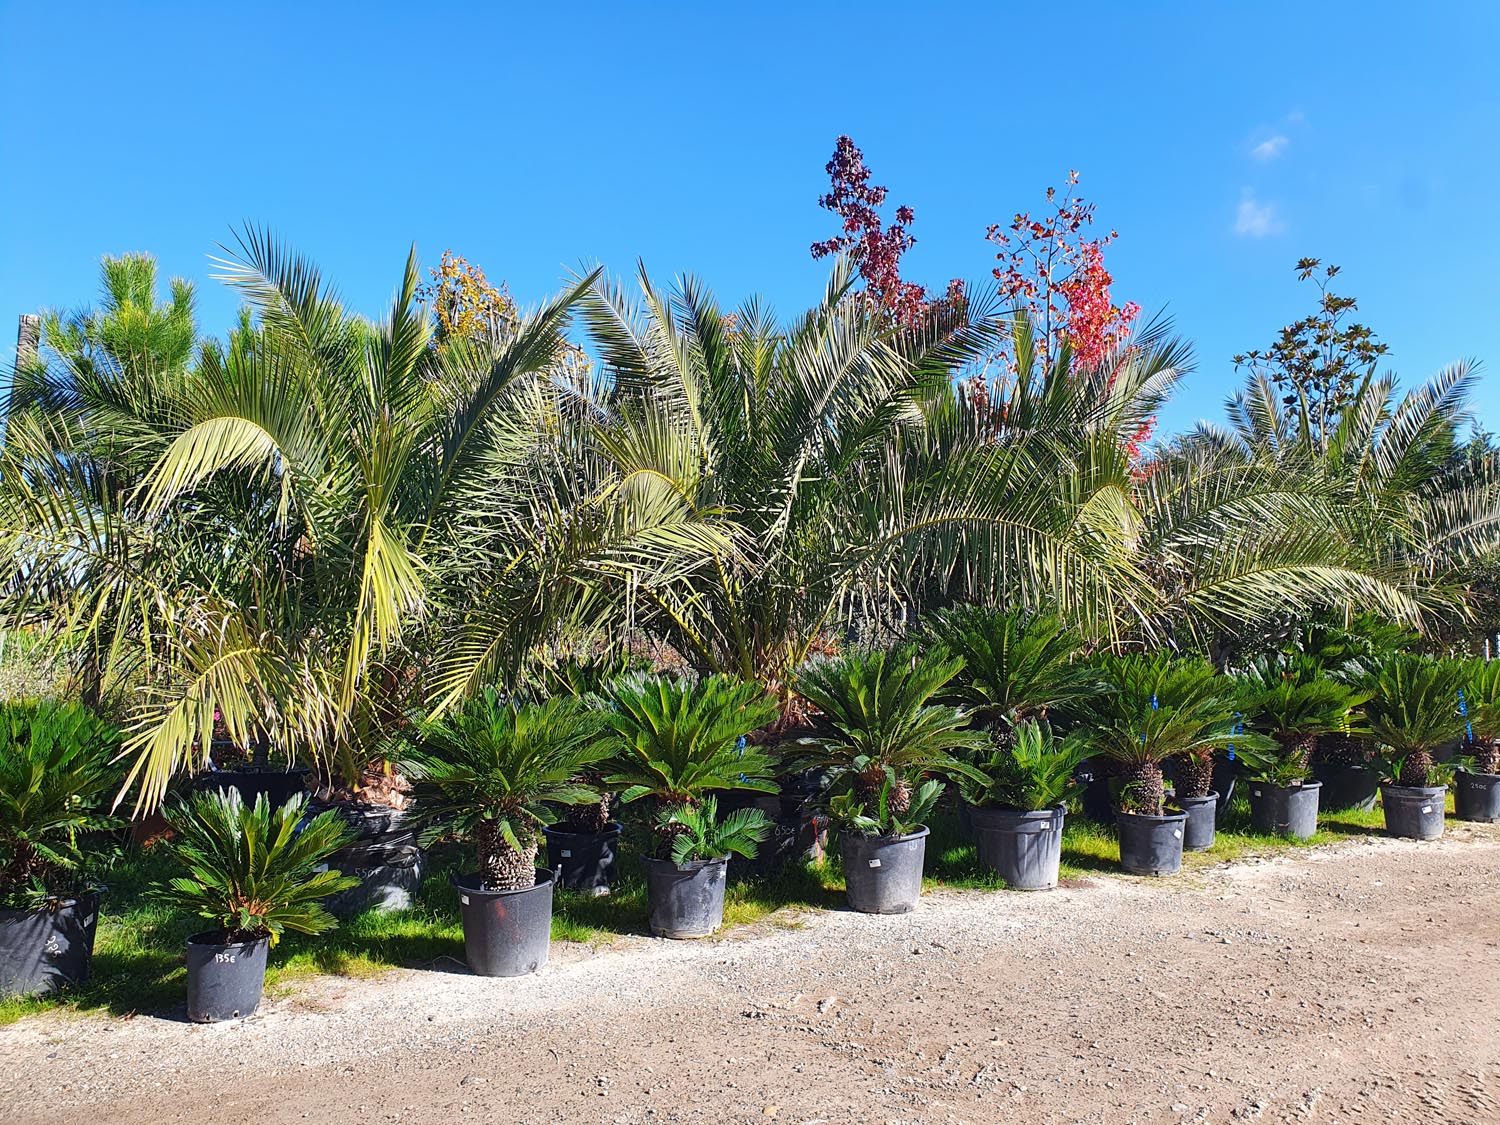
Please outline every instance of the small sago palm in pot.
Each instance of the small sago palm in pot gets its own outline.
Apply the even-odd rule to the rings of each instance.
[[[85,980],[89,974],[101,889],[90,884],[85,873],[91,858],[83,837],[114,825],[102,812],[110,790],[120,784],[120,773],[110,766],[120,744],[117,729],[77,703],[15,701],[0,705],[0,996],[46,992]]]
[[[577,778],[610,752],[602,732],[603,713],[574,699],[559,697],[540,703],[510,703],[491,688],[449,717],[423,725],[419,745],[403,768],[415,778],[427,825],[424,841],[452,834],[473,842],[478,870],[454,877],[460,900],[467,963],[477,975],[516,976],[539,971],[545,965],[550,941],[554,873],[536,868],[542,828],[556,820],[556,807],[597,803],[601,793]]]
[[[1261,660],[1240,679],[1240,704],[1247,726],[1271,738],[1271,747],[1240,746],[1240,756],[1247,768],[1252,822],[1256,830],[1305,840],[1316,831],[1322,782],[1311,779],[1312,754],[1319,738],[1334,732],[1356,735],[1361,731],[1351,712],[1367,698],[1364,693],[1323,675],[1317,667],[1309,663]]]
[[[1118,821],[1122,868],[1137,875],[1170,875],[1180,871],[1187,813],[1167,808],[1162,767],[1169,759],[1197,758],[1236,745],[1257,744],[1265,740],[1251,732],[1236,733],[1234,686],[1204,661],[1156,654],[1139,656],[1105,656],[1097,664],[1109,690],[1092,701],[1092,719],[1088,734],[1097,752],[1113,759],[1119,765],[1120,785]]]
[[[613,707],[605,717],[614,739],[613,771],[605,783],[619,790],[622,806],[643,810],[652,852],[645,859],[651,933],[666,938],[708,937],[721,926],[730,852],[749,858],[769,830],[769,821],[761,811],[747,808],[718,821],[717,794],[742,790],[776,794],[773,759],[755,747],[744,744],[744,735],[775,720],[779,708],[760,686],[715,674],[695,682],[673,677],[629,677],[617,683],[609,693]],[[680,838],[692,838],[693,848],[683,851]]]
[[[1078,657],[1080,638],[1055,615],[1015,609],[1007,611],[975,605],[960,605],[939,613],[925,629],[926,645],[961,659],[964,665],[943,690],[938,700],[961,707],[969,714],[973,726],[988,730],[998,747],[1012,739],[1019,724],[1029,719],[1044,719],[1062,730],[1077,720],[1085,703],[1103,688],[1096,670]],[[1107,763],[1101,762],[1085,772],[1095,792],[1108,793]],[[967,798],[960,805],[960,820],[969,832]]]
[[[1020,890],[1045,890],[1057,886],[1067,802],[1078,787],[1076,771],[1091,750],[1081,731],[1060,739],[1045,721],[1028,719],[1015,724],[1008,739],[993,745],[987,757],[982,756],[971,763],[980,778],[960,777],[958,785],[970,807],[980,860],[1001,876],[1009,887]]]
[[[976,769],[954,755],[978,752],[990,741],[984,732],[971,729],[965,712],[933,700],[963,666],[959,658],[921,654],[912,646],[888,651],[858,652],[807,666],[797,680],[797,692],[821,712],[811,763],[829,773],[830,817],[841,830],[841,848],[848,901],[853,909],[869,913],[905,913],[914,909],[920,896],[928,826],[921,821],[941,791],[941,781],[921,779],[930,774],[978,777]]]
[[[1462,820],[1486,823],[1500,822],[1500,660],[1475,659],[1467,662],[1467,674],[1461,711],[1468,724],[1466,745],[1459,757],[1460,766],[1454,777],[1455,817]]]
[[[1436,758],[1437,751],[1464,738],[1467,723],[1458,706],[1468,677],[1465,661],[1436,660],[1414,654],[1394,654],[1367,667],[1360,686],[1370,695],[1363,709],[1372,737],[1382,749],[1379,759],[1383,774],[1381,797],[1387,832],[1393,836],[1416,839],[1436,839],[1443,834],[1448,771]]]
[[[206,791],[169,809],[165,815],[173,835],[166,848],[182,872],[156,889],[156,898],[211,923],[211,928],[187,938],[187,1015],[193,1022],[213,1022],[250,1016],[261,1000],[268,951],[286,931],[315,935],[336,928],[337,922],[320,901],[355,883],[327,866],[328,858],[352,838],[351,829],[331,810],[305,819],[306,795],[299,795],[274,808],[264,793],[247,806],[236,789]]]

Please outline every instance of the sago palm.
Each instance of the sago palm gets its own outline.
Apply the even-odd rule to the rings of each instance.
[[[1074,775],[1091,750],[1085,731],[1075,731],[1064,737],[1056,736],[1049,724],[1042,720],[1026,719],[1017,724],[1008,740],[995,746],[972,762],[977,778],[960,778],[959,785],[965,799],[970,805],[1032,811],[1044,810],[1065,803],[1078,787]]]
[[[1399,786],[1424,787],[1434,783],[1437,750],[1465,735],[1465,720],[1459,709],[1459,698],[1469,677],[1464,661],[1440,660],[1413,654],[1394,654],[1369,666],[1360,681],[1361,688],[1369,694],[1363,709],[1372,737],[1388,750],[1388,770],[1393,781]]]
[[[1248,726],[1273,738],[1289,772],[1306,776],[1312,753],[1319,738],[1330,734],[1355,735],[1363,732],[1354,711],[1369,695],[1337,680],[1324,676],[1315,664],[1307,661],[1273,661],[1264,659],[1255,663],[1239,680],[1239,707]]]
[[[1473,768],[1478,772],[1494,774],[1500,772],[1500,661],[1475,659],[1468,662],[1468,670],[1464,690],[1465,707],[1472,741]]]
[[[820,731],[810,760],[832,773],[833,786],[848,786],[857,802],[869,810],[882,803],[882,789],[890,788],[884,802],[894,818],[905,819],[920,778],[929,772],[951,777],[972,775],[972,769],[957,755],[974,751],[985,745],[988,735],[970,728],[968,716],[957,708],[933,700],[963,667],[961,659],[920,653],[913,645],[896,649],[859,652],[813,662],[797,676],[796,691],[818,710]]]

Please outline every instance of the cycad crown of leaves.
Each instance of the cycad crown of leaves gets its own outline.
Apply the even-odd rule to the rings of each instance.
[[[274,946],[286,930],[314,935],[333,929],[337,923],[319,901],[358,882],[324,866],[331,855],[353,839],[353,830],[331,809],[302,823],[307,797],[299,796],[273,809],[263,793],[247,807],[237,790],[204,792],[172,808],[166,816],[175,836],[168,845],[172,858],[186,871],[157,889],[157,898],[208,921],[226,944],[269,938]]]
[[[605,781],[612,787],[622,787],[621,801],[628,803],[649,797],[661,805],[694,806],[710,792],[741,789],[775,793],[773,760],[757,747],[743,744],[743,736],[776,720],[778,708],[760,686],[715,674],[694,682],[679,678],[631,676],[615,684],[609,695],[614,708],[605,718],[615,737],[615,770]]]
[[[834,781],[852,783],[857,800],[873,809],[886,782],[892,786],[890,801],[892,816],[904,817],[910,809],[912,777],[930,771],[956,777],[972,771],[955,753],[979,750],[988,736],[968,728],[968,716],[955,707],[931,702],[962,668],[961,658],[922,654],[913,645],[895,649],[851,653],[807,666],[797,680],[797,691],[822,712],[826,733],[816,740],[815,760],[835,773]]]
[[[1472,733],[1473,768],[1480,773],[1500,773],[1500,660],[1485,660],[1476,658],[1468,662],[1468,674],[1464,690],[1468,722]]]
[[[1373,737],[1387,749],[1386,768],[1392,779],[1402,786],[1422,787],[1433,784],[1435,773],[1434,752],[1447,743],[1459,740],[1466,733],[1464,717],[1459,713],[1459,696],[1469,677],[1465,661],[1437,660],[1413,654],[1395,654],[1368,666],[1360,686],[1370,694],[1364,706],[1367,723]]]
[[[552,804],[573,805],[598,801],[599,790],[580,781],[580,775],[609,755],[602,711],[572,698],[558,697],[539,703],[508,703],[493,687],[454,714],[422,727],[420,748],[412,752],[406,767],[417,780],[433,817],[427,837],[456,832],[474,838],[481,875],[488,890],[520,890],[533,885],[539,826],[556,822]]]
[[[1096,751],[1123,765],[1124,801],[1145,815],[1161,815],[1164,803],[1161,764],[1177,755],[1202,755],[1234,743],[1236,747],[1266,741],[1252,732],[1237,733],[1236,702],[1233,683],[1219,674],[1205,661],[1154,654],[1141,656],[1104,656],[1098,661],[1100,672],[1110,689],[1092,702],[1089,732]]]
[[[830,820],[844,831],[869,836],[885,837],[909,835],[921,827],[928,818],[944,788],[943,783],[934,777],[918,784],[915,775],[895,781],[889,775],[883,778],[871,804],[860,792],[851,790],[835,795],[829,802]],[[900,809],[896,809],[896,798],[904,786],[907,791]]]
[[[1074,661],[1080,639],[1053,614],[1029,614],[1021,609],[1002,611],[975,605],[965,605],[943,611],[925,631],[930,644],[962,659],[964,665],[942,693],[946,701],[967,707],[976,724],[1011,727],[1028,717],[1041,717],[1077,704],[1102,690],[1096,671],[1085,663]]]
[[[113,824],[100,810],[108,791],[119,782],[119,773],[110,766],[120,740],[117,729],[79,704],[48,701],[25,701],[0,704],[0,906],[28,907],[50,894],[64,892],[67,876],[78,869],[83,859],[77,846],[79,834]]]
[[[960,786],[966,800],[974,806],[1007,808],[1025,811],[1039,811],[1065,803],[1077,786],[1073,774],[1091,751],[1085,732],[1076,731],[1063,738],[1055,736],[1050,725],[1043,721],[1026,720],[1017,724],[1010,740],[997,740],[989,754],[972,763],[983,779],[961,779]]]
[[[769,835],[772,825],[763,812],[752,808],[736,810],[719,821],[716,797],[707,797],[699,806],[677,805],[662,806],[656,813],[652,826],[658,835],[670,839],[670,859],[678,864],[724,857],[732,853],[752,859],[760,843]]]
[[[1257,761],[1266,757],[1283,759],[1282,776],[1306,776],[1311,752],[1319,735],[1341,733],[1346,735],[1363,733],[1363,726],[1353,711],[1368,698],[1368,693],[1323,675],[1316,663],[1307,660],[1291,661],[1260,660],[1240,680],[1239,705],[1247,725],[1274,738],[1278,752],[1248,750],[1247,761]]]

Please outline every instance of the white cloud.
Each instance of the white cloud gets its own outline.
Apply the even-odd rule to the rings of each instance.
[[[1270,161],[1279,156],[1285,149],[1289,143],[1289,138],[1281,134],[1276,134],[1254,146],[1251,151],[1252,158],[1259,161]]]
[[[1278,215],[1273,204],[1260,202],[1255,196],[1252,190],[1247,188],[1238,206],[1234,230],[1236,234],[1243,237],[1260,238],[1281,232],[1284,228],[1284,224]]]

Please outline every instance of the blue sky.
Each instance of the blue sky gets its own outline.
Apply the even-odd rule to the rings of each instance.
[[[211,332],[227,327],[235,301],[210,278],[214,244],[245,220],[267,225],[317,260],[351,306],[375,314],[390,296],[412,240],[430,263],[451,246],[532,303],[554,289],[569,268],[590,260],[628,274],[640,256],[658,278],[687,270],[706,278],[727,304],[760,291],[788,315],[816,296],[827,268],[807,251],[832,225],[816,205],[836,135],[852,134],[881,183],[917,211],[907,275],[930,284],[986,276],[993,261],[984,228],[1036,205],[1071,167],[1120,239],[1108,252],[1117,298],[1168,311],[1196,347],[1199,365],[1162,420],[1169,430],[1220,415],[1235,352],[1265,343],[1312,303],[1290,267],[1303,254],[1334,261],[1408,382],[1466,355],[1492,369],[1474,399],[1483,421],[1500,429],[1500,319],[1495,314],[1500,232],[1492,214],[1500,171],[1500,4],[1073,3],[1053,10],[997,4],[251,4],[63,4],[0,2],[0,320],[7,366],[16,312],[91,301],[101,254],[149,250],[169,273],[199,281],[201,320]]]

